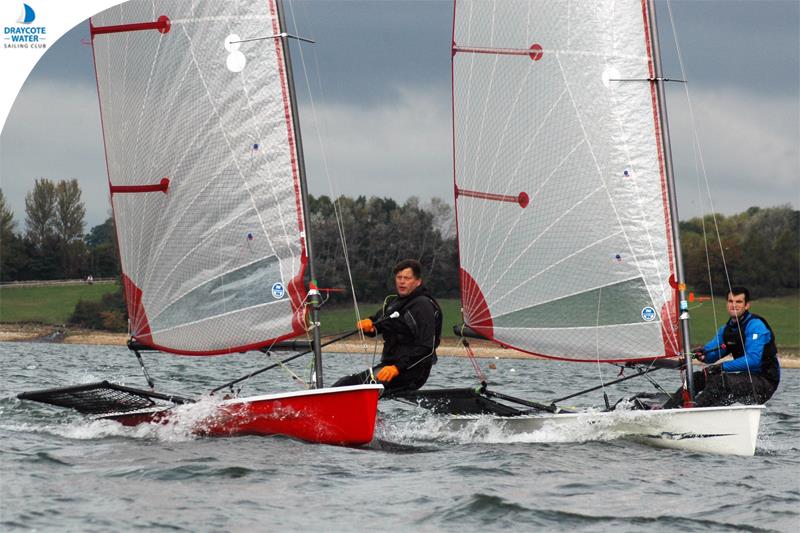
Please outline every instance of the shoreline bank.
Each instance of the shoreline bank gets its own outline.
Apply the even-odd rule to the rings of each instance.
[[[56,328],[49,326],[26,324],[0,324],[0,342],[51,342],[68,344],[91,345],[126,346],[128,338],[127,334],[91,330]],[[501,347],[491,342],[472,339],[469,344],[475,356],[481,358],[526,359],[547,359]],[[337,342],[323,348],[323,353],[346,353],[372,355],[380,353],[380,344],[376,344],[373,339],[367,339],[364,343],[350,340]],[[453,357],[467,357],[467,353],[457,338],[444,338],[437,351],[438,356]],[[800,353],[785,352],[779,354],[781,368],[800,368]]]

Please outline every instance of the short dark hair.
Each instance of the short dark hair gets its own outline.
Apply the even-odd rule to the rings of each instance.
[[[731,287],[729,292],[733,295],[744,294],[746,304],[750,301],[750,293],[749,289],[743,286],[735,286]]]
[[[404,259],[399,262],[394,266],[393,271],[395,275],[401,271],[411,267],[415,278],[420,279],[421,277],[422,267],[419,261],[412,259]]]

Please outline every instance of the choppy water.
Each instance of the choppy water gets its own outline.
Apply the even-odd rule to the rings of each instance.
[[[600,434],[569,435],[539,432],[510,436],[490,424],[473,434],[445,432],[432,417],[393,402],[382,402],[378,434],[385,443],[359,449],[312,445],[281,437],[195,438],[179,430],[160,427],[123,428],[114,422],[92,422],[69,411],[17,400],[16,392],[107,379],[143,386],[136,359],[124,348],[0,342],[3,378],[0,396],[0,529],[108,531],[133,530],[241,531],[308,530],[342,531],[384,529],[405,531],[526,530],[640,531],[645,530],[800,530],[800,371],[785,370],[781,387],[765,413],[755,458],[711,456],[657,449]],[[596,365],[510,360],[481,361],[496,389],[542,401],[600,383]],[[190,394],[207,390],[258,366],[257,356],[190,358],[145,354],[148,366],[161,390]],[[464,359],[441,358],[428,386],[475,383],[470,364]],[[285,370],[274,370],[247,385],[243,393],[277,392],[295,387]],[[363,356],[330,356],[326,362],[327,380],[362,367],[369,361]],[[642,382],[608,390],[612,401],[627,392],[651,388]],[[616,377],[615,368],[602,368],[606,381]],[[291,367],[298,374],[306,374],[305,361]],[[674,377],[661,382],[670,390],[678,386]],[[579,401],[593,403],[603,402],[597,395]]]

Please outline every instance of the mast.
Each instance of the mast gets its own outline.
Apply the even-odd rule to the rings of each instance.
[[[296,100],[288,37],[286,29],[283,5],[283,0],[276,0],[276,5],[279,21],[280,37],[282,42],[292,114],[292,118],[296,149],[302,204],[306,251],[311,281],[309,287],[308,299],[311,304],[312,340],[312,348],[314,353],[315,383],[316,388],[323,388],[323,374],[319,322],[320,295],[317,286],[312,248],[310,216],[308,204],[308,191],[298,109]]]
[[[681,251],[677,200],[666,106],[666,97],[664,81],[662,71],[655,5],[655,0],[648,0],[648,12],[650,36],[653,53],[654,81],[657,91],[657,100],[660,125],[662,133],[661,140],[664,153],[664,162],[668,191],[670,221],[672,226],[672,237],[675,256],[675,273],[680,303],[680,310],[679,319],[681,340],[686,368],[686,385],[689,395],[690,403],[694,403],[694,394],[693,373],[690,346],[689,316],[686,295],[685,277]]]

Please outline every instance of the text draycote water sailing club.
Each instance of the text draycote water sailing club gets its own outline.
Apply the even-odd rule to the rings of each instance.
[[[42,26],[35,27],[25,26],[8,26],[4,27],[5,40],[11,39],[10,40],[15,43],[36,43],[40,42],[40,37],[46,35],[46,27]]]

